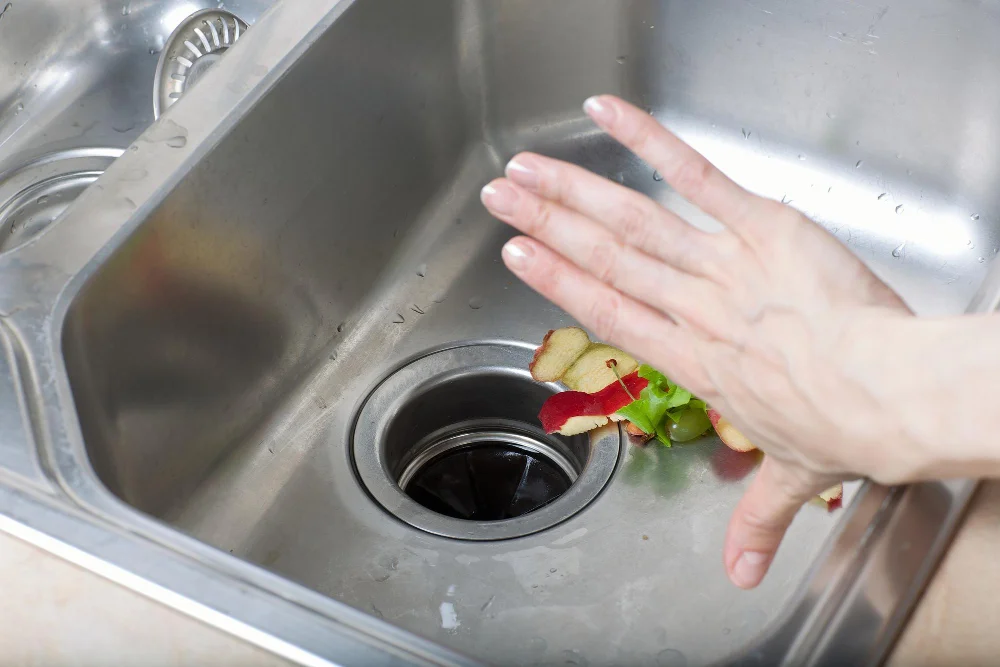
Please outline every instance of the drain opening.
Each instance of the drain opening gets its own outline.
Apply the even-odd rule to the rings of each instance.
[[[564,494],[578,477],[577,471],[566,457],[549,443],[526,433],[518,433],[512,428],[502,430],[488,427],[481,430],[463,429],[456,433],[437,436],[414,447],[422,453],[405,468],[398,481],[400,488],[411,498],[423,506],[444,515],[465,520],[494,521],[514,518],[537,510]]]
[[[621,440],[617,427],[568,438],[544,433],[536,422],[541,403],[558,388],[533,382],[526,370],[533,350],[510,345],[471,345],[430,354],[390,375],[370,396],[359,415],[353,445],[355,463],[361,480],[378,502],[391,513],[411,525],[444,536],[476,540],[503,539],[537,532],[572,517],[594,499],[609,479],[617,463]]]

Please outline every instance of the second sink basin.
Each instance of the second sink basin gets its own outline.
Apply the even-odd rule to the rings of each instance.
[[[920,0],[885,11],[819,2],[647,2],[584,0],[568,5],[555,1],[357,0],[323,30],[257,103],[200,150],[197,161],[138,214],[142,221],[115,240],[70,292],[60,344],[88,459],[103,485],[124,503],[203,542],[418,635],[481,659],[504,664],[706,664],[749,651],[782,619],[844,513],[809,505],[798,516],[766,581],[751,593],[728,583],[720,559],[725,525],[758,459],[733,453],[713,438],[673,448],[631,446],[610,428],[583,442],[550,441],[531,430],[531,417],[549,390],[526,379],[523,356],[548,330],[571,323],[568,316],[521,285],[499,262],[499,251],[512,232],[482,211],[477,192],[516,151],[530,149],[570,160],[658,199],[703,227],[714,224],[676,198],[651,170],[595,129],[579,108],[586,96],[616,92],[645,107],[746,187],[805,210],[857,253],[923,314],[961,312],[979,285],[998,244],[992,175],[998,167],[994,141],[976,130],[976,119],[1000,113],[989,94],[970,100],[962,81],[932,64],[944,59],[965,71],[999,55],[992,46],[977,56],[955,46],[949,31],[984,31],[976,17],[955,15],[947,30],[923,17]],[[509,451],[528,452],[566,485],[523,512],[503,515],[511,530],[496,530],[461,517],[479,512],[453,493],[469,480],[449,481],[449,520],[440,519],[444,490],[422,504],[405,488],[423,454],[461,451],[483,433],[491,434],[488,476],[502,480]],[[187,136],[168,110],[150,141]],[[370,407],[393,382],[399,386],[375,411]]]

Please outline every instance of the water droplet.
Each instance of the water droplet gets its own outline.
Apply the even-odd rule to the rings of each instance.
[[[879,195],[878,195],[877,199],[880,200],[884,199],[884,198],[888,197],[888,193],[887,193],[884,192]]]
[[[481,297],[473,297],[469,300],[468,304],[471,309],[476,310],[480,309],[484,306],[484,301]]]
[[[974,241],[970,239],[970,240],[967,241],[967,246],[970,248],[974,248]]]
[[[621,65],[625,64],[627,60],[627,56],[622,56],[616,57],[616,62]]]
[[[864,161],[862,160],[858,160],[855,166],[856,169],[861,167],[863,165]]]
[[[829,112],[826,112],[826,116],[830,119],[836,119],[837,115],[835,113],[831,112],[827,111]]]
[[[653,175],[653,180],[658,182],[662,182],[664,179],[662,175],[657,171],[654,170]]]
[[[122,8],[121,12],[122,16],[126,16],[130,14],[131,10],[130,5],[130,3],[127,3],[122,6]]]
[[[40,197],[36,200],[36,204],[41,205],[45,204],[49,199],[49,195],[44,195]]]
[[[19,102],[15,105],[14,110],[14,114],[17,115],[22,111],[23,111],[24,107],[23,103]]]
[[[891,253],[894,258],[899,258],[904,254],[906,242],[905,241],[895,248]]]
[[[980,263],[984,263],[986,260],[984,259],[986,258],[981,256],[978,258],[978,262]]]
[[[912,169],[907,169],[906,172],[907,175],[910,176],[913,174]]]
[[[540,131],[540,127],[539,125],[535,125],[532,129],[533,132],[536,133]]]
[[[727,635],[731,633],[731,629],[727,627],[725,627],[722,632],[723,632],[724,635]]]
[[[575,665],[579,667],[587,667],[589,664],[588,660],[578,651],[567,649],[562,652],[563,664],[568,665]]]
[[[805,155],[801,154],[798,155],[798,160],[803,161],[804,161],[807,159]]]
[[[166,144],[171,147],[176,148],[180,148],[185,147],[188,139],[184,136],[180,135],[173,137],[166,140]]]
[[[148,48],[148,52],[150,55],[154,55],[158,53],[157,49],[153,47]]]
[[[980,216],[977,212],[976,214],[973,214],[970,216],[971,220],[976,221],[980,220]]]
[[[902,214],[904,211],[904,206],[900,203],[895,209],[896,214]]]
[[[124,133],[134,129],[135,125],[134,121],[127,119],[122,119],[112,123],[112,129],[116,132],[120,133]]]
[[[418,267],[417,271],[417,275],[422,278],[426,277],[427,271],[427,264],[422,264]]]
[[[625,173],[623,172],[618,172],[615,180],[620,184],[624,185],[625,183]]]
[[[446,299],[448,295],[444,292],[438,292],[431,296],[431,302],[438,304],[443,303]]]
[[[550,568],[549,572],[551,573],[555,573],[557,572],[557,568]]]
[[[134,144],[130,146],[129,149],[132,152],[137,152],[139,149],[138,145]]]
[[[742,132],[744,139],[749,139],[752,133],[752,132],[744,128],[743,130],[742,128]]]
[[[337,333],[341,333],[343,332],[346,325],[346,322],[342,322],[337,325],[336,329]]]

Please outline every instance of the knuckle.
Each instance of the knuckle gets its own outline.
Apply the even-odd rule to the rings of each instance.
[[[552,205],[546,201],[542,200],[536,200],[531,209],[529,216],[532,233],[537,236],[544,235],[551,226],[554,213]]]
[[[713,167],[705,159],[690,159],[680,164],[675,174],[674,187],[687,198],[696,197],[704,191],[709,181]]]
[[[607,297],[599,299],[595,299],[589,307],[589,320],[596,336],[602,340],[615,342],[623,305],[622,295],[615,293]]]
[[[742,515],[742,522],[754,531],[767,534],[782,533],[786,527],[784,522],[781,518],[763,513],[756,509],[748,509]]]
[[[603,243],[597,243],[591,250],[587,268],[593,275],[603,282],[608,283],[613,283],[617,276],[617,272],[619,252],[618,247],[613,244],[605,242]]]
[[[622,236],[627,244],[643,249],[648,242],[650,234],[649,225],[649,216],[642,208],[632,203],[623,204],[619,214]]]

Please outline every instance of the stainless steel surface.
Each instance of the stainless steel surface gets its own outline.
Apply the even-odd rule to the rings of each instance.
[[[169,35],[190,15],[207,8],[216,11],[217,0],[23,0],[0,3],[0,174],[0,253],[26,242],[44,230],[153,120],[153,84],[159,56]],[[252,24],[273,0],[228,0],[226,7]]]
[[[500,542],[450,540],[395,521],[367,494],[351,465],[350,438],[362,402],[389,370],[441,346],[488,340],[527,345],[569,318],[510,278],[497,259],[509,231],[483,214],[476,193],[513,152],[527,147],[574,161],[647,193],[701,225],[711,225],[584,119],[579,102],[600,91],[638,101],[747,187],[801,208],[835,233],[923,314],[960,313],[983,281],[998,240],[997,176],[1000,48],[991,38],[1000,20],[990,7],[914,0],[871,8],[851,2],[581,0],[568,6],[554,0],[327,0],[279,3],[108,170],[46,233],[0,257],[0,317],[18,370],[10,382],[24,409],[0,411],[5,453],[20,452],[22,464],[0,492],[5,527],[275,651],[302,661],[459,663],[465,659],[403,631],[491,662],[698,664],[742,658],[759,662],[869,664],[880,659],[962,513],[971,483],[929,484],[898,490],[852,486],[845,513],[806,507],[796,520],[763,587],[739,592],[725,580],[720,557],[724,526],[753,463],[714,442],[630,450],[605,490],[583,510],[551,529]],[[997,294],[986,290],[975,303],[992,309]]]
[[[28,242],[51,225],[86,188],[90,186],[123,151],[115,148],[88,148],[84,147],[45,154],[0,174],[0,253]]]
[[[591,434],[572,437],[546,436],[537,424],[537,413],[547,397],[559,389],[533,382],[527,369],[534,352],[530,345],[492,344],[454,346],[422,356],[388,374],[368,397],[360,396],[362,403],[355,425],[348,423],[347,441],[361,485],[389,513],[411,526],[441,536],[467,540],[498,540],[526,536],[560,524],[580,512],[599,495],[618,466],[623,440],[617,426],[608,426]],[[404,492],[412,463],[423,463],[426,446],[437,444],[448,431],[465,433],[473,425],[499,428],[511,435],[522,433],[522,447],[542,447],[555,450],[553,460],[563,459],[574,485],[549,504],[523,516],[493,521],[473,521],[449,517],[422,506]],[[378,521],[378,517],[366,517],[366,521]],[[449,543],[462,552],[459,543]]]
[[[192,14],[173,30],[160,54],[153,85],[154,118],[157,118],[178,99],[182,96],[186,89],[192,85],[234,45],[248,28],[247,24],[231,12],[219,9],[207,9]]]

